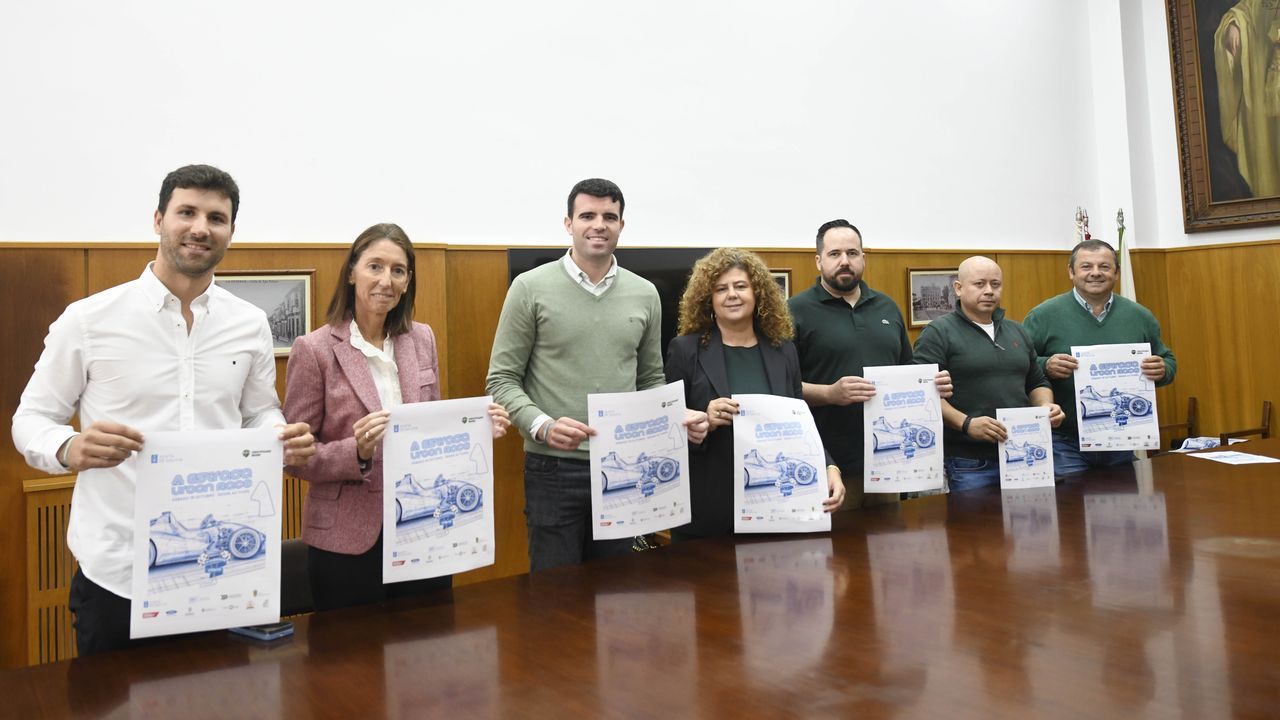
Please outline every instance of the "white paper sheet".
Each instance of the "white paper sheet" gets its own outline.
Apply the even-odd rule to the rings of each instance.
[[[134,457],[136,473],[134,548],[130,637],[139,638],[274,622],[279,620],[283,446],[274,427],[236,430],[147,433],[143,450]]]
[[[383,441],[383,581],[388,583],[435,577],[491,565],[495,557],[493,497],[492,428],[487,409],[492,400],[487,396],[399,405],[390,410],[389,427]]]
[[[1231,465],[1277,463],[1280,459],[1269,457],[1233,451],[1219,451],[1188,455],[1190,457],[1204,459]]]
[[[1007,429],[1007,440],[999,444],[1000,477],[1002,490],[1054,486],[1052,442],[1048,408],[1039,407],[997,409],[996,418]]]
[[[626,538],[687,524],[691,520],[687,432],[684,426],[685,400],[683,383],[677,381],[664,386],[631,393],[588,394],[589,425],[598,432],[590,441],[592,493],[593,538],[597,540]]]
[[[759,394],[734,394],[733,399],[739,403],[739,415],[733,422],[734,444],[734,528],[737,533],[786,532],[813,532],[830,531],[831,515],[823,511],[822,502],[829,496],[824,449],[815,424],[807,404],[801,399]]]
[[[1160,436],[1154,383],[1141,374],[1140,365],[1143,358],[1151,355],[1149,343],[1072,346],[1071,353],[1079,361],[1074,376],[1076,394],[1075,403],[1079,432],[1079,449],[1083,451],[1103,451],[1160,449]]]
[[[941,489],[944,485],[942,434],[943,425],[939,398],[934,380],[938,370],[936,364],[871,367],[864,368],[864,378],[876,385],[876,395],[864,403],[864,493],[889,493]]]

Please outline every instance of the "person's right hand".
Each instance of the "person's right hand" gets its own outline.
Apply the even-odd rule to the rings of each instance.
[[[718,398],[711,400],[706,410],[710,425],[710,430],[714,430],[719,427],[731,425],[734,417],[739,413],[739,406],[737,402],[728,398]]]
[[[876,389],[874,384],[858,376],[845,376],[828,386],[828,400],[830,405],[846,406],[850,404],[865,402],[875,395]]]
[[[1241,40],[1239,27],[1234,21],[1228,24],[1224,37],[1224,46],[1228,53],[1234,57],[1239,57]]]
[[[994,418],[983,416],[974,416],[970,421],[968,432],[970,438],[991,442],[1001,442],[1007,440],[1007,430],[1004,425]]]
[[[108,421],[97,421],[71,439],[67,454],[68,468],[77,472],[92,468],[108,468],[117,466],[133,453],[141,450],[144,439],[140,431],[125,425]]]
[[[581,422],[569,417],[562,417],[551,422],[545,436],[545,442],[548,446],[556,449],[568,451],[577,450],[581,443],[589,437],[597,434],[595,429]]]
[[[1069,354],[1059,353],[1051,356],[1046,360],[1045,369],[1045,374],[1051,379],[1063,379],[1071,376],[1078,367],[1078,360]]]

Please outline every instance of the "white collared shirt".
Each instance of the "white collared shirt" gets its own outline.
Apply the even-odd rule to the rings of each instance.
[[[599,297],[610,287],[617,275],[619,266],[615,257],[611,257],[611,266],[599,283],[593,283],[585,271],[580,268],[572,258],[572,248],[570,248],[562,258],[562,266],[573,281],[586,290]],[[553,419],[548,415],[541,413],[534,419],[529,428],[531,436],[538,442],[545,442],[545,438],[538,440],[538,432],[544,423]]]
[[[269,426],[284,423],[275,389],[275,365],[271,333],[264,312],[213,284],[191,303],[193,323],[189,334],[178,301],[147,266],[139,278],[72,303],[50,327],[44,348],[13,419],[13,441],[32,467],[51,473],[67,472],[55,457],[58,450],[75,432],[67,422],[78,410],[81,429],[99,420],[121,423],[141,431],[191,431]],[[135,473],[131,459],[113,468],[85,470],[77,476],[68,528],[68,545],[89,579],[121,597],[131,597]]]
[[[350,344],[362,353],[366,358],[381,405],[384,410],[402,403],[402,394],[398,374],[398,367],[394,358],[394,344],[389,337],[384,338],[382,347],[378,348],[367,341],[362,335],[355,320],[352,318],[350,325]]]

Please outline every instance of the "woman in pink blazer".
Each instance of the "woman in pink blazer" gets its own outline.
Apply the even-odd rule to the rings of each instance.
[[[290,470],[310,483],[303,511],[303,540],[309,545],[308,570],[316,609],[325,610],[451,587],[451,577],[382,585],[382,522],[384,485],[381,446],[391,405],[439,399],[438,361],[432,328],[414,321],[415,263],[413,246],[400,226],[378,223],[364,231],[353,244],[328,308],[326,325],[296,340],[287,364],[284,412],[291,422],[308,422],[316,439],[317,454],[308,465]],[[503,435],[509,422],[507,411],[495,404],[489,407],[495,438]]]

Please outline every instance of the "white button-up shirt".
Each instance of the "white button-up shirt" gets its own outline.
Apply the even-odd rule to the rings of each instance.
[[[398,369],[394,356],[394,343],[385,338],[381,347],[376,347],[364,338],[353,318],[350,323],[350,344],[365,356],[383,410],[389,409],[402,403],[402,393],[399,380]]]
[[[189,333],[178,301],[147,266],[139,278],[72,303],[50,327],[43,351],[13,419],[13,441],[32,467],[51,473],[65,472],[55,453],[75,432],[67,422],[78,410],[82,429],[99,420],[121,423],[141,431],[191,431],[267,426],[285,423],[276,393],[272,336],[264,312],[214,284],[190,304],[194,322]],[[69,521],[68,544],[87,578],[121,597],[131,597],[135,472],[131,458],[113,468],[84,470],[77,478]]]

